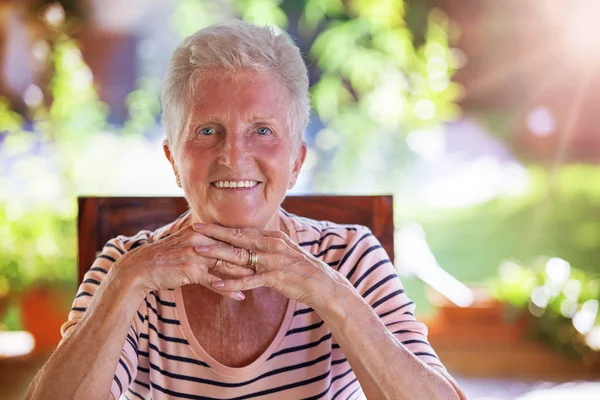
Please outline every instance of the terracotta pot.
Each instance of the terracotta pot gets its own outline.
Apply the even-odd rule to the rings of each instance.
[[[63,323],[67,320],[70,309],[70,304],[72,300],[72,291],[61,288],[55,288],[40,285],[32,287],[21,294],[20,299],[20,315],[22,324],[24,329],[32,334],[35,339],[35,346],[34,351],[39,352],[51,350],[57,346],[61,339],[60,328]]]
[[[460,344],[464,343],[475,344],[479,343],[486,344],[516,343],[523,340],[529,327],[530,315],[525,311],[515,311],[508,305],[498,301],[490,296],[483,287],[472,287],[475,299],[470,307],[460,307],[451,302],[437,292],[428,288],[427,296],[436,307],[435,316],[427,322],[431,342]]]

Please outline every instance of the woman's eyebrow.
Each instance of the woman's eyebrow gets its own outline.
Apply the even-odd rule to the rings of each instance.
[[[216,123],[223,124],[223,121],[220,116],[216,115],[201,114],[199,113],[197,114],[196,114],[194,118],[193,118],[196,123],[215,122]]]
[[[256,114],[244,119],[244,122],[250,123],[261,122],[277,122],[277,118],[273,117],[273,116]]]

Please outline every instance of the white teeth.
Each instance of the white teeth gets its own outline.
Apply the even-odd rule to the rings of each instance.
[[[256,181],[246,180],[244,181],[220,181],[214,182],[214,185],[219,188],[244,188],[242,187],[250,188],[255,186],[259,183]]]

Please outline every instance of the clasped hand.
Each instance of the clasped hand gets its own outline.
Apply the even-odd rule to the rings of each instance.
[[[314,307],[323,300],[322,297],[340,277],[338,273],[323,262],[292,241],[290,237],[281,231],[269,231],[252,228],[229,228],[217,225],[196,223],[192,228],[197,232],[217,241],[213,244],[196,246],[195,250],[204,257],[213,258],[216,264],[219,259],[227,266],[227,274],[233,278],[213,281],[212,286],[218,290],[231,292],[248,290],[263,287],[269,287],[290,298]],[[249,262],[249,250],[253,250],[257,257],[257,262],[251,275],[241,272],[239,268],[230,268],[240,266],[250,269]]]

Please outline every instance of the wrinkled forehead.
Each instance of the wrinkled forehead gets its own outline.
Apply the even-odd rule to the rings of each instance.
[[[290,101],[287,89],[274,74],[247,71],[224,75],[208,75],[196,81],[187,102],[188,117],[198,120],[217,120],[223,122],[228,119],[234,118],[247,123],[252,123],[262,121],[282,124],[286,122],[287,105]]]

